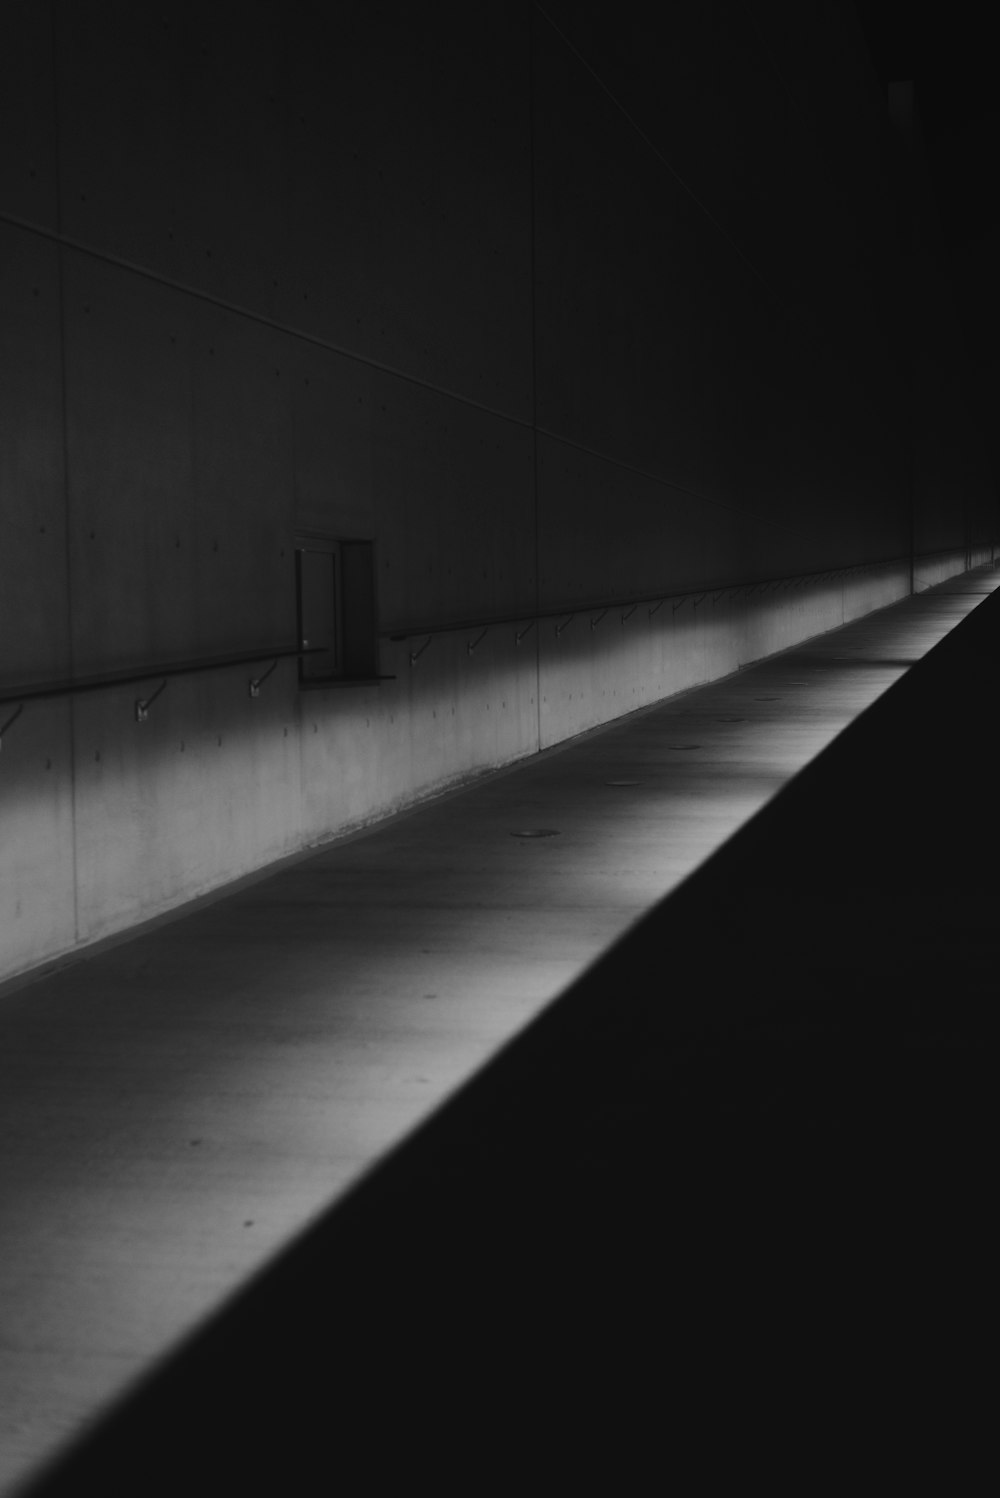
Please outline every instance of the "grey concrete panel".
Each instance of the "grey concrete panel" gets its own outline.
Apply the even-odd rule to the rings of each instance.
[[[282,335],[86,256],[69,254],[67,274],[67,414],[74,579],[74,630],[78,669],[103,670],[113,666],[217,654],[294,640],[294,566],[292,552],[291,369],[280,370],[289,346]]]
[[[70,666],[67,595],[59,272],[55,247],[36,236],[0,224],[0,338],[5,353],[0,363],[0,616],[0,680],[49,678],[67,674]]]
[[[548,7],[567,48],[579,53],[580,66],[591,69],[626,117],[717,227],[721,238],[753,268],[761,288],[790,308],[822,318],[844,283],[853,288],[853,277],[843,273],[858,258],[860,225],[850,191],[832,167],[775,60],[766,34],[745,6],[626,7],[621,22],[611,31],[599,4]]]
[[[248,648],[277,641],[294,643],[295,629],[293,534],[294,500],[292,448],[292,412],[296,345],[288,336],[204,304],[194,304],[194,489],[196,509],[196,590],[199,640],[203,650]]]
[[[919,259],[914,269],[913,295],[921,299],[921,317],[914,331],[913,390],[914,408],[913,462],[914,480],[914,527],[916,551],[936,550],[953,546],[960,550],[975,537],[981,523],[978,517],[989,512],[991,486],[982,443],[977,441],[972,405],[961,380],[966,353],[952,303],[930,264]]]
[[[705,547],[705,520],[713,511],[702,498],[570,445],[542,437],[538,438],[539,544],[542,601],[545,608],[610,597],[621,598],[699,583],[708,575],[720,576]],[[733,523],[732,513],[722,509],[719,524]]]
[[[45,701],[30,703],[4,736],[0,758],[0,972],[6,977],[73,948],[76,937],[74,913],[73,770],[70,710],[67,702]],[[6,723],[13,709],[0,706],[0,728]]]
[[[707,293],[699,271],[700,238],[717,233],[559,39],[539,26],[536,56],[537,413],[540,427],[679,484],[699,486],[702,432],[699,418],[706,370],[696,311]]]
[[[942,551],[942,552],[917,559],[914,566],[914,592],[920,592],[960,573],[965,567],[966,553],[960,549]],[[972,554],[977,559],[971,564],[976,567],[990,560],[987,549],[974,549]]]
[[[441,635],[410,665],[409,654],[422,641],[383,645],[381,666],[398,677],[377,687],[307,692],[302,699],[303,823],[310,841],[345,831],[529,754],[537,748],[535,649],[531,643],[516,644],[514,626],[498,627],[479,640],[479,631]],[[468,645],[478,640],[470,656]]]
[[[529,227],[526,32],[522,21],[505,10],[388,6],[298,8],[294,28],[269,4],[174,7],[169,16],[123,3],[113,7],[114,46],[106,44],[111,17],[69,7],[62,12],[58,46],[64,135],[62,150],[66,229],[88,243],[238,305],[485,403],[527,415],[530,400]]]
[[[269,312],[273,303],[273,283],[285,248],[281,201],[283,166],[279,95],[282,77],[284,17],[268,4],[199,6],[183,2],[166,11],[113,0],[100,6],[60,6],[56,37],[64,231],[105,253],[120,256],[214,296]]]
[[[292,249],[278,296],[279,315],[293,322],[308,314],[309,324],[332,342],[523,419],[530,415],[530,224],[527,29],[513,8],[414,7],[378,3],[353,12],[290,56],[290,113],[285,206]]]
[[[197,532],[194,487],[193,388],[194,333],[190,301],[178,293],[69,250],[65,254],[67,427],[74,646],[77,669],[82,673],[194,657],[200,645],[196,607],[194,554]]]
[[[414,785],[435,788],[484,769],[505,765],[537,749],[536,674],[535,652],[527,638],[519,647],[512,624],[493,628],[484,637],[479,631],[443,636],[410,669],[402,685],[408,692],[408,717],[410,724],[412,776]]]
[[[301,342],[291,349],[294,501],[295,528],[324,532],[332,536],[375,538],[378,526],[373,477],[373,370],[362,363]]]
[[[294,662],[283,662],[255,700],[248,695],[249,669],[237,668],[172,680],[150,709],[147,723],[134,720],[135,687],[79,697],[75,702],[77,867],[80,940],[91,940],[168,909],[294,850],[302,842],[298,704]]]
[[[316,842],[336,831],[344,831],[373,819],[383,807],[402,803],[410,781],[409,744],[401,719],[399,733],[396,729],[397,694],[377,685],[350,689],[314,689],[305,694],[301,706],[301,782],[303,789],[303,822],[309,842]]]
[[[58,182],[56,166],[56,107],[54,86],[51,7],[28,0],[6,0],[0,11],[0,211],[52,229],[58,224]]]
[[[788,196],[788,156],[797,153],[801,122],[768,57],[756,43],[750,24],[741,24],[739,6],[676,5],[665,7],[626,6],[619,25],[609,29],[606,12],[598,3],[545,6],[565,49],[578,53],[580,65],[593,71],[618,107],[702,207],[722,232],[755,266],[763,279],[794,299],[809,276],[810,256],[795,255],[802,232],[800,195],[805,183],[798,181],[794,212]],[[772,251],[780,247],[781,260],[775,265]],[[543,21],[540,29],[554,33]]]
[[[686,305],[666,329],[655,320],[674,288],[650,289],[632,274],[637,293],[633,307],[616,288],[589,330],[594,348],[616,347],[624,335],[607,336],[607,322],[621,330],[631,319],[653,343],[679,342],[688,354],[689,378],[696,387],[694,432],[700,441],[698,489],[732,498],[756,518],[803,530],[803,546],[788,552],[790,566],[820,564],[829,536],[806,536],[861,486],[867,490],[841,532],[857,546],[856,520],[862,517],[876,554],[887,513],[899,499],[885,494],[888,431],[893,423],[895,369],[876,305],[890,247],[869,197],[856,198],[787,87],[762,28],[739,7],[672,6],[661,13],[635,8],[610,35],[598,7],[583,5],[554,9],[561,35],[539,20],[540,96],[560,77],[566,97],[555,114],[566,135],[581,128],[588,143],[585,169],[572,161],[561,206],[567,240],[590,247],[594,261],[615,230],[624,244],[656,242],[655,208],[620,206],[601,163],[610,155],[618,168],[644,151],[650,164],[645,179],[629,171],[636,193],[661,200],[663,221],[676,231],[675,172],[701,208],[690,246],[676,263],[662,256],[663,269],[676,270],[687,294]],[[656,373],[629,386],[636,407],[656,411]],[[552,347],[576,321],[569,294],[560,303]],[[545,181],[547,111],[541,103],[539,182]],[[657,414],[661,427],[685,407],[670,398]],[[613,407],[623,379],[619,368],[609,378],[607,403]],[[545,209],[540,216],[539,266],[545,267]],[[602,114],[595,102],[603,84],[613,97]],[[548,374],[541,342],[540,376],[543,408]],[[585,361],[583,378],[600,387],[593,361]],[[843,72],[857,66],[848,49],[837,63]],[[540,314],[544,331],[547,287],[540,286]],[[591,117],[583,118],[589,78]],[[678,472],[656,467],[664,477],[679,479]],[[582,404],[575,388],[566,403]]]
[[[512,614],[535,606],[533,459],[531,434],[524,427],[455,403],[435,393],[380,374],[371,383],[372,480],[380,540],[379,600],[383,627]]]
[[[876,216],[885,199],[887,167],[881,146],[887,134],[885,99],[853,7],[831,0],[806,8],[790,0],[769,0],[752,8],[736,5],[730,7],[734,22],[753,34],[794,105],[801,131],[818,147],[834,181],[853,200],[864,204],[870,215]]]

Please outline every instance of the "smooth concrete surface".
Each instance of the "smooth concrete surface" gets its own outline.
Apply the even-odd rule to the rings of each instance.
[[[5,1492],[93,1420],[321,1215],[518,1034],[941,640],[996,587],[994,572],[981,568],[707,687],[684,694],[318,853],[199,911],[4,995],[0,1008],[0,1186],[4,1207],[0,1254],[2,1473]],[[782,961],[781,907],[775,909],[775,961]],[[721,955],[709,946],[702,955],[708,971]],[[750,970],[748,988],[768,977]]]
[[[286,661],[254,702],[239,671],[173,682],[139,728],[131,690],[28,708],[5,739],[0,787],[0,977],[28,971],[475,774],[493,769],[905,596],[914,552],[919,587],[985,558],[998,529],[995,496],[960,398],[961,338],[935,258],[904,241],[913,195],[859,31],[844,4],[674,5],[573,3],[297,5],[173,3],[168,13],[135,4],[7,0],[0,13],[0,695],[24,682],[296,643],[294,537],[303,529],[375,542],[383,631],[694,589],[684,607],[528,635],[496,629],[470,657],[464,635],[441,636],[411,671],[408,644],[382,643],[383,687],[303,696]],[[841,568],[849,574],[798,587],[800,575]],[[738,583],[786,582],[748,601]]]

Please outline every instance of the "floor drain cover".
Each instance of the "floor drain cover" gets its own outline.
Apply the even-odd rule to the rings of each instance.
[[[700,749],[703,746],[700,744],[679,744],[669,746],[672,750],[679,751]]]
[[[719,722],[741,722],[746,721],[745,718],[737,716],[723,716],[716,719]]]
[[[642,781],[638,779],[617,779],[604,782],[606,785],[614,787],[628,787],[640,785]]]
[[[775,696],[774,697],[767,696],[755,698],[756,701],[764,702],[768,702],[780,700],[780,698]]]
[[[558,835],[557,829],[549,829],[541,828],[539,829],[532,829],[512,831],[510,835],[515,837],[529,839],[548,837]]]

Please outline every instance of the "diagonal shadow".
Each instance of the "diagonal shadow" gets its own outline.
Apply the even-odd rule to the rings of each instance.
[[[999,871],[991,847],[995,752],[992,687],[1000,648],[1000,598],[988,598],[445,1106],[30,1490],[33,1498],[70,1494],[393,1492],[418,1485],[437,1491],[575,1492],[609,1462],[616,1492],[645,1491],[637,1472],[676,1472],[700,1450],[707,1462],[748,1415],[760,1433],[788,1429],[823,1388],[828,1407],[841,1358],[849,1358],[851,1399],[858,1409],[934,1347],[955,1379],[988,1277],[988,1018],[994,1002]]]

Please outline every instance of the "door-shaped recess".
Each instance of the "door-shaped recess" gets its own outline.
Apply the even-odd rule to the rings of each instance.
[[[374,547],[372,541],[315,536],[297,536],[295,544],[299,644],[305,653],[300,659],[300,681],[304,683],[374,679],[378,676],[374,562]]]

